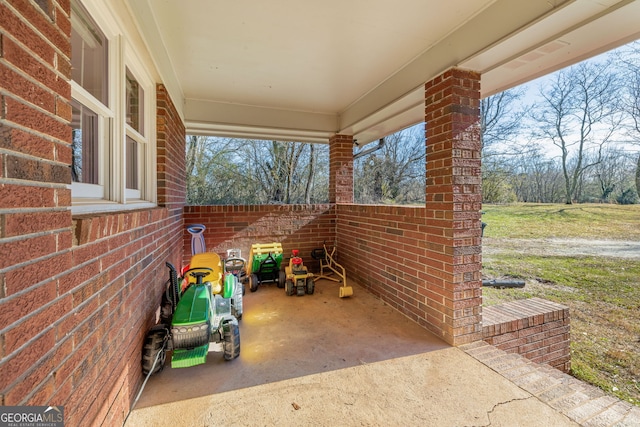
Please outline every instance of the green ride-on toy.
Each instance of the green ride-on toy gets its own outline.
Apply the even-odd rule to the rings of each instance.
[[[242,258],[240,249],[227,249],[227,256],[224,260],[225,273],[230,273],[234,275],[238,280],[241,285],[242,289],[242,295],[245,295],[245,284],[248,280],[246,268],[247,263],[246,259]]]
[[[210,343],[222,343],[224,360],[233,360],[240,355],[240,334],[238,320],[242,315],[242,288],[236,276],[230,273],[224,273],[219,255],[212,253],[201,253],[193,256],[190,264],[182,272],[182,277],[178,278],[177,270],[168,261],[169,275],[168,285],[162,300],[160,322],[149,330],[145,338],[142,354],[142,370],[145,375],[155,374],[163,370],[167,351],[172,351],[171,362],[172,368],[189,367],[205,363]]]
[[[275,282],[278,288],[284,288],[285,284],[285,273],[281,270],[281,266],[283,255],[281,243],[271,243],[269,244],[252,244],[250,251],[249,261],[247,267],[247,274],[249,278],[249,285],[251,293],[257,291],[260,284],[267,282]]]

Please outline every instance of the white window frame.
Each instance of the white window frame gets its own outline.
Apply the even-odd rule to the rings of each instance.
[[[106,185],[105,172],[108,165],[105,161],[108,157],[108,142],[110,141],[111,123],[114,117],[113,111],[105,106],[77,83],[72,80],[71,87],[72,98],[84,106],[92,110],[98,117],[98,136],[99,140],[98,147],[99,156],[98,175],[98,184],[91,184],[76,182],[72,182],[72,196],[78,198],[100,200],[105,198],[109,187]]]
[[[155,180],[155,167],[156,163],[155,150],[156,107],[155,86],[152,79],[146,71],[143,63],[133,54],[134,50],[131,46],[125,49],[124,66],[122,70],[123,76],[123,97],[124,101],[123,108],[123,120],[125,120],[125,136],[122,143],[126,145],[126,136],[132,139],[138,144],[138,190],[124,188],[126,200],[150,200],[152,194],[155,194]],[[127,68],[140,86],[143,93],[141,122],[142,134],[126,123],[126,77]],[[127,167],[125,161],[122,167]]]
[[[99,141],[99,185],[72,182],[71,187],[72,205],[71,210],[73,214],[123,210],[155,207],[157,202],[156,145],[156,87],[147,65],[139,58],[145,58],[125,38],[126,31],[121,28],[103,3],[93,0],[77,0],[85,9],[106,37],[108,45],[108,104],[110,109],[96,99],[75,81],[71,81],[71,94],[73,99],[91,109],[98,115]],[[143,90],[143,106],[141,119],[143,132],[139,133],[126,123],[126,72],[127,68]],[[126,189],[126,135],[138,142],[138,190]]]

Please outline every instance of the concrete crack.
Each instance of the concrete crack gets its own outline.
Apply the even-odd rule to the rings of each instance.
[[[530,397],[522,398],[511,399],[507,401],[501,402],[496,403],[487,413],[488,424],[477,425],[465,426],[466,427],[489,427],[492,425],[491,416],[496,409],[501,406],[504,405],[519,401],[524,401],[533,398],[531,395]]]

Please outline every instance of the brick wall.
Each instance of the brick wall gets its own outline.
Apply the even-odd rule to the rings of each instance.
[[[349,135],[338,135],[331,137],[329,141],[330,150],[329,203],[353,203],[354,199],[353,186],[353,136]]]
[[[65,57],[70,52],[68,7],[63,9],[53,2],[36,6],[28,2],[1,2],[0,7],[0,273],[0,405],[30,404],[51,401],[58,388],[59,379],[54,373],[54,367],[59,369],[68,357],[73,340],[64,340],[59,319],[73,309],[73,294],[59,294],[58,286],[74,264],[72,250],[72,218],[69,210],[70,198],[70,131],[68,124],[71,118],[69,77],[71,68]]]
[[[203,224],[206,228],[204,235],[207,250],[226,256],[226,249],[241,248],[243,257],[248,258],[251,244],[278,242],[282,244],[285,258],[289,256],[292,249],[298,249],[306,265],[314,269],[317,265],[309,255],[314,248],[320,248],[325,240],[331,246],[335,240],[335,206],[327,204],[319,205],[271,205],[249,206],[187,206],[184,210],[184,264],[188,264],[191,253],[191,236],[185,228],[191,224]]]
[[[364,287],[409,318],[423,326],[427,326],[426,310],[427,304],[426,288],[427,268],[425,256],[426,240],[425,207],[364,205],[337,205],[337,220],[338,258],[346,269],[349,278]]]
[[[532,298],[524,300],[514,301],[495,306],[485,307],[483,313],[483,340],[508,353],[517,353],[537,363],[543,363],[554,367],[564,372],[569,372],[571,367],[570,342],[570,316],[568,307],[549,301],[538,298]]]
[[[177,266],[183,257],[181,237],[184,230],[183,211],[186,201],[186,160],[185,156],[186,144],[185,127],[164,85],[158,83],[156,100],[157,110],[156,122],[157,126],[156,136],[157,146],[157,185],[158,205],[167,208],[168,216],[171,226],[167,231],[167,238],[176,240],[172,243],[173,249],[170,257],[166,260]]]
[[[184,180],[179,174],[161,175],[164,170],[184,171],[184,128],[162,87],[158,87],[159,126],[159,198],[166,207],[144,210],[72,217],[70,189],[71,140],[70,75],[70,5],[68,1],[31,1],[17,0],[0,4],[0,405],[64,405],[66,425],[121,425],[141,384],[140,351],[145,330],[152,323],[166,276],[165,260],[182,260],[182,209],[184,202]]]
[[[157,87],[157,148],[158,190],[158,204],[167,207],[173,215],[181,215],[186,198],[186,172],[185,153],[186,145],[185,128],[172,101],[169,96],[164,85],[160,84]]]
[[[458,69],[451,69],[425,84],[427,171],[426,198],[426,223],[427,227],[425,264],[428,268],[426,278],[427,308],[426,306],[428,328],[451,344],[458,345],[481,339],[481,225],[480,216],[482,196],[481,190],[480,129],[479,124],[480,74]]]
[[[59,345],[64,346],[65,354],[59,365],[54,362],[50,365],[56,379],[56,390],[50,400],[65,407],[65,421],[72,425],[121,425],[141,382],[140,351],[144,334],[153,321],[156,308],[159,304],[162,284],[167,276],[164,261],[180,255],[181,247],[175,230],[181,228],[181,223],[169,217],[168,209],[160,208],[137,211],[75,217],[75,244],[72,249],[73,262],[68,275],[59,278],[58,293],[69,299],[68,312],[57,321],[61,341]]]

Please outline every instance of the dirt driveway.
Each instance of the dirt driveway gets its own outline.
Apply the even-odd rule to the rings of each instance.
[[[544,255],[577,256],[581,255],[609,257],[632,259],[640,259],[640,241],[601,240],[579,239],[563,239],[557,238],[541,239],[490,238],[486,236],[483,240],[483,257],[485,261],[491,258],[491,254],[497,254],[505,251],[533,255]]]

